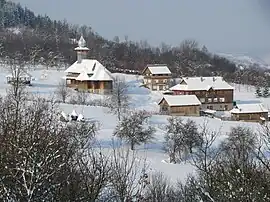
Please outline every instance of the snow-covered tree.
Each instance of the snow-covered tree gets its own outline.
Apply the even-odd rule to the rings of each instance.
[[[262,95],[261,87],[258,85],[257,84],[255,94],[257,97],[261,97]]]
[[[117,147],[119,148],[114,147],[111,158],[111,162],[110,166],[111,168],[110,177],[110,181],[111,185],[107,191],[109,199],[105,199],[104,201],[110,201],[108,200],[115,201],[139,201],[137,197],[140,197],[143,190],[143,187],[140,186],[141,169],[141,165],[144,163],[145,159],[140,159],[135,151],[131,151],[123,147]],[[147,168],[143,166],[143,171]]]
[[[130,104],[130,98],[127,93],[128,89],[128,86],[125,80],[121,79],[118,77],[116,77],[113,84],[113,88],[112,93],[109,97],[109,106],[112,113],[116,114],[119,121],[121,120],[121,118],[129,106]]]
[[[170,181],[163,173],[159,172],[158,172],[150,175],[149,178],[150,178],[149,183],[146,187],[146,192],[144,198],[147,201],[163,202],[176,201],[179,199],[179,196],[177,196],[175,190]]]
[[[131,145],[131,150],[134,150],[135,145],[139,145],[143,143],[146,143],[152,139],[154,134],[155,130],[152,126],[147,125],[146,121],[150,118],[150,116],[146,111],[136,111],[128,115],[125,115],[121,121],[119,122],[114,131],[114,135],[124,140]]]
[[[268,97],[269,95],[269,86],[266,84],[263,89],[262,96],[264,97]]]
[[[0,123],[0,182],[0,201],[57,201],[57,194],[61,193],[65,188],[71,188],[69,184],[65,184],[69,179],[69,177],[80,171],[77,165],[77,161],[84,156],[82,152],[85,151],[86,146],[94,136],[95,132],[95,128],[91,123],[86,127],[69,127],[64,123],[58,122],[57,111],[57,106],[40,98],[34,98],[30,103],[24,99],[14,100],[8,96],[0,100],[0,112],[2,116]],[[70,169],[75,167],[77,170]],[[79,181],[83,180],[82,176]]]
[[[64,103],[66,102],[68,97],[69,97],[71,93],[69,88],[66,86],[66,82],[64,80],[60,82],[59,83],[55,92],[56,95],[58,99],[59,99]]]
[[[201,137],[199,135],[197,127],[194,121],[188,119],[186,123],[183,122],[181,118],[177,117],[171,117],[168,119],[168,123],[166,127],[166,130],[164,146],[165,151],[169,154],[170,162],[175,163],[176,163],[182,160],[187,157],[187,155],[191,154],[193,151],[193,149],[200,145],[201,141]]]

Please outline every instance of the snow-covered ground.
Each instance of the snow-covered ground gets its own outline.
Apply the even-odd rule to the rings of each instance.
[[[148,123],[156,128],[155,138],[151,143],[137,147],[136,147],[138,154],[141,158],[145,158],[150,170],[163,172],[175,182],[177,179],[184,180],[188,173],[194,172],[192,165],[183,163],[174,165],[166,163],[167,158],[162,149],[165,131],[163,129],[167,122],[167,116],[157,115],[153,115]],[[74,108],[78,113],[82,113],[85,117],[99,121],[101,124],[97,139],[104,150],[112,145],[113,131],[117,123],[117,119],[115,115],[110,114],[108,109],[103,107],[88,106],[65,104],[60,104],[60,109],[64,111],[66,114],[71,113]],[[157,112],[159,108],[157,104],[163,95],[158,92],[151,92],[147,89],[139,87],[142,78],[134,75],[127,75],[115,73],[114,76],[124,77],[129,86],[128,94],[131,98],[132,102],[131,108],[136,109],[144,109],[153,112]],[[28,87],[29,92],[39,95],[48,97],[52,96],[56,89],[58,84],[64,75],[63,71],[51,70],[38,70],[29,72],[36,79],[32,82],[34,86]],[[238,126],[246,126],[256,131],[260,129],[260,125],[256,123],[250,123],[226,121],[203,117],[183,117],[183,119],[192,119],[198,124],[204,124],[206,121],[210,130],[220,131],[220,135],[218,138],[216,143],[225,138],[227,133],[231,127]],[[260,100],[255,97],[254,90],[253,88],[244,86],[235,86],[235,99],[243,102],[251,100],[254,102],[262,101],[266,107],[270,106],[270,98],[265,98]],[[0,94],[4,95],[9,85],[6,82],[6,72],[2,71],[0,74]],[[98,99],[102,98],[102,95],[90,94],[91,98]],[[43,76],[47,75],[45,79]]]

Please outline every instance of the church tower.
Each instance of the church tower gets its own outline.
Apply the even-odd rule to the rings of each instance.
[[[87,58],[87,53],[89,52],[89,48],[86,47],[86,42],[84,38],[82,37],[84,36],[81,36],[78,42],[78,47],[75,48],[75,50],[77,53],[77,62],[80,63],[82,62],[82,60]]]

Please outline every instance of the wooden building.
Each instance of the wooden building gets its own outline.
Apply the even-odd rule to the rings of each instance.
[[[162,114],[180,116],[200,116],[200,106],[201,104],[197,97],[194,95],[164,95],[164,96],[160,101],[158,104],[160,107],[160,113]]]
[[[169,69],[166,65],[157,64],[153,64],[151,65],[147,65],[143,71],[142,74],[144,76],[144,80],[143,82],[145,87],[146,87],[153,91],[164,91],[169,89],[169,84],[172,77],[171,71]]]
[[[233,107],[233,94],[234,88],[225,81],[224,81],[222,77],[188,77],[182,79],[180,83],[170,88],[170,90],[174,92],[174,95],[196,95],[202,104],[201,106],[201,110],[205,110],[208,109],[218,111],[230,111]]]
[[[232,120],[238,121],[257,122],[266,122],[264,121],[268,120],[268,110],[260,103],[256,103],[252,104],[237,104],[234,109],[231,110]]]
[[[77,61],[71,65],[68,69],[65,70],[66,75],[65,77],[67,86],[79,90],[81,90],[99,94],[110,93],[113,87],[113,77],[110,72],[110,71],[105,68],[100,62],[94,59],[87,59],[87,54],[89,50],[86,46],[86,43],[83,37],[81,37],[78,43],[78,47],[74,49],[77,53]]]

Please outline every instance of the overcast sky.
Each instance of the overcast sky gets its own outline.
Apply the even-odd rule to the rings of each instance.
[[[98,33],[107,38],[112,39],[115,35],[123,39],[126,34],[132,40],[146,40],[153,45],[158,45],[163,42],[173,45],[178,45],[182,40],[191,38],[198,40],[200,44],[205,44],[211,51],[238,54],[258,55],[270,53],[270,18],[268,15],[270,7],[270,0],[166,0],[66,0],[15,0],[15,2],[19,2],[37,13],[46,14],[53,19],[64,19],[72,23],[89,25]]]

